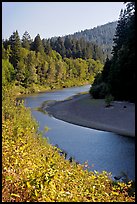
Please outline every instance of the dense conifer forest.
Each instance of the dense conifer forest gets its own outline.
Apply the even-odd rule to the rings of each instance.
[[[113,21],[115,22],[110,22],[100,26],[95,27],[91,29],[87,29],[80,32],[77,32],[73,34],[68,35],[61,37],[62,41],[67,39],[74,40],[79,40],[84,41],[91,44],[92,47],[94,47],[95,55],[96,57],[96,53],[97,49],[98,51],[97,57],[102,58],[100,59],[104,61],[107,56],[108,56],[110,59],[112,55],[111,54],[113,43],[113,39],[115,34],[117,23],[117,21]],[[54,39],[58,40],[58,38],[51,38],[51,41],[56,40]]]
[[[116,32],[114,38],[114,44],[112,52],[112,58],[110,59],[107,58],[104,66],[103,69],[102,73],[98,74],[90,91],[92,95],[96,98],[103,98],[108,95],[112,95],[116,100],[128,100],[134,102],[135,102],[135,47],[135,4],[136,3],[132,2],[126,5],[126,9],[121,11],[120,15],[116,29]]]

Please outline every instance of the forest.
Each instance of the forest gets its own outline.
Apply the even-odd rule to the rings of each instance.
[[[127,8],[123,11],[122,9],[120,15],[116,29],[116,32],[114,38],[114,45],[112,51],[112,58],[110,59],[107,58],[102,72],[97,75],[90,92],[95,98],[103,98],[109,95],[113,96],[115,100],[124,100],[128,101],[135,102],[135,47],[135,4],[136,3],[133,2],[126,4]]]
[[[91,43],[80,40],[70,40],[68,46],[60,38],[52,44],[49,40],[41,39],[39,33],[33,41],[26,30],[21,40],[17,30],[7,39],[2,41],[2,202],[135,202],[135,184],[131,181],[124,183],[110,179],[111,175],[104,171],[100,173],[96,171],[88,171],[86,163],[82,164],[78,164],[74,161],[67,160],[59,154],[60,149],[48,143],[48,139],[43,137],[43,132],[38,131],[38,125],[32,116],[30,109],[26,108],[21,100],[18,104],[16,99],[19,94],[30,93],[80,85],[89,83],[94,85],[90,91],[95,98],[102,97],[100,87],[106,87],[103,97],[110,94],[119,99],[134,99],[135,71],[135,26],[134,3],[127,3],[127,11],[122,11],[118,24],[114,40],[113,55],[111,60],[107,58],[104,66],[100,56],[99,48],[95,51]],[[62,42],[62,47],[66,46],[62,54],[60,48]]]
[[[91,43],[100,49],[100,54],[102,58],[100,58],[104,61],[108,55],[108,58],[110,58],[112,57],[111,50],[112,52],[113,40],[114,37],[117,24],[117,21],[113,21],[115,22],[110,22],[100,26],[95,27],[91,29],[87,29],[80,32],[75,32],[77,33],[72,34],[62,37],[62,39],[67,39],[65,38],[74,39],[80,40],[78,39],[84,39],[86,42],[90,42]],[[51,38],[51,40],[53,39],[55,38]]]
[[[82,37],[79,39],[78,39],[74,36],[66,36],[64,37],[55,37],[47,40],[47,42],[49,42],[53,50],[55,50],[60,53],[63,58],[66,57],[70,58],[71,57],[75,59],[75,58],[79,58],[86,59],[93,58],[94,60],[98,60],[102,63],[103,63],[105,59],[105,55],[102,48],[95,43],[93,42],[89,42]]]
[[[43,39],[41,40],[39,33],[33,41],[27,31],[24,33],[21,41],[17,29],[10,37],[9,39],[3,40],[2,49],[2,67],[3,65],[2,74],[3,81],[2,79],[3,86],[10,82],[14,82],[15,86],[19,86],[26,90],[29,90],[29,92],[34,92],[42,88],[49,89],[67,87],[85,84],[88,83],[93,83],[96,74],[102,71],[103,65],[100,61],[99,52],[94,50],[90,43],[87,43],[82,40],[65,41],[66,48],[64,50],[64,55],[62,54],[63,50],[60,43],[60,38],[55,43],[51,45],[48,40]],[[56,50],[52,49],[52,45],[56,47]],[[71,51],[69,47],[73,47]],[[75,49],[73,46],[75,45]],[[77,45],[79,48],[78,50]]]

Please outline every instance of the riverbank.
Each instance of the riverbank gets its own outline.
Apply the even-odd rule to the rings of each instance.
[[[117,201],[118,202],[135,202],[134,180],[126,184],[118,182],[115,189],[109,173],[104,171],[100,173],[86,170],[87,168],[86,163],[82,165],[76,164],[74,160],[71,162],[59,154],[59,149],[52,146],[46,138],[41,137],[38,131],[38,127],[36,121],[32,119],[31,111],[22,105],[16,106],[13,96],[13,90],[6,89],[4,95],[2,103],[3,107],[2,112],[2,202],[67,202],[100,202],[100,194],[101,196],[101,201],[106,202],[110,201],[113,202]],[[87,194],[87,189],[96,189],[94,198],[92,190]],[[101,188],[98,188],[99,184]],[[120,187],[121,191],[118,191]],[[131,190],[133,191],[131,196]]]
[[[135,104],[123,101],[122,102],[116,101],[112,102],[112,106],[108,108],[105,107],[105,101],[102,99],[91,99],[91,98],[90,94],[84,94],[80,95],[77,95],[69,99],[63,101],[53,102],[53,101],[48,103],[44,108],[49,114],[58,119],[74,124],[86,127],[100,130],[113,132],[121,135],[134,137],[135,135]]]

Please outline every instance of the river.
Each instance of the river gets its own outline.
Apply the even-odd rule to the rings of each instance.
[[[42,131],[44,130],[45,126],[48,126],[49,130],[43,134],[43,137],[47,137],[49,142],[53,145],[57,145],[63,150],[67,152],[69,158],[70,156],[80,163],[87,161],[89,166],[89,170],[96,170],[100,172],[104,170],[112,173],[112,177],[119,175],[123,172],[127,174],[129,179],[135,179],[135,139],[133,138],[127,137],[110,132],[102,131],[79,126],[75,125],[56,119],[53,117],[36,110],[34,108],[40,107],[43,102],[49,100],[63,100],[67,98],[77,94],[77,93],[84,92],[89,90],[90,85],[86,85],[86,86],[67,88],[60,90],[29,95],[22,98],[26,107],[30,107],[32,114],[37,121],[39,125],[39,130]]]

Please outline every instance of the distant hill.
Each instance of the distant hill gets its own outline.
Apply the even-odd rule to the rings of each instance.
[[[82,50],[85,49],[90,46],[94,57],[92,58],[97,59],[99,59],[104,62],[107,56],[110,58],[111,58],[111,52],[113,44],[113,39],[114,37],[117,24],[118,21],[113,21],[115,22],[110,22],[100,26],[95,27],[91,29],[87,29],[79,32],[75,32],[74,34],[71,34],[60,37],[52,37],[50,40],[51,47],[61,54],[63,56],[72,57],[72,54],[73,52],[73,58],[74,56],[75,58],[74,51],[75,53],[74,48],[77,40],[78,42],[79,40],[79,46]],[[64,47],[64,42],[66,41],[70,41],[66,43],[68,45]],[[68,52],[72,52],[71,54],[69,53],[69,55],[66,51],[64,52],[66,49],[70,51]],[[79,49],[77,48],[76,49],[79,53]],[[90,43],[90,45],[88,44],[86,43]],[[81,57],[81,56],[82,55],[78,56]],[[59,46],[56,45],[58,44]],[[87,52],[86,55],[87,57]]]
[[[87,29],[83,31],[68,35],[68,36],[73,38],[73,37],[77,39],[84,38],[86,41],[94,43],[100,46],[103,50],[106,56],[108,55],[110,58],[111,54],[111,51],[113,43],[113,37],[114,37],[117,24],[118,21],[113,21],[115,22],[110,22],[100,26],[95,27],[91,29]]]

